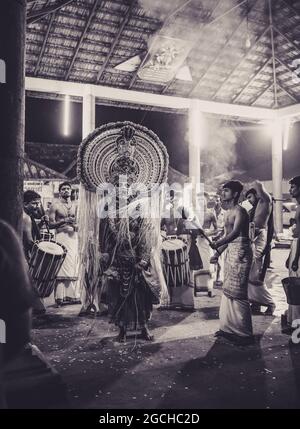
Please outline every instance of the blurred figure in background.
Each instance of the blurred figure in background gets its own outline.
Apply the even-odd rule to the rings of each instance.
[[[0,220],[0,308],[1,331],[0,346],[0,408],[6,408],[4,391],[2,381],[3,370],[6,364],[10,362],[22,349],[30,340],[31,316],[31,309],[33,298],[33,294],[28,275],[26,262],[20,241],[12,227],[5,222]]]

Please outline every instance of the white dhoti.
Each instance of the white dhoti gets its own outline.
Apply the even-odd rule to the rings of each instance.
[[[65,301],[71,301],[79,299],[80,294],[76,287],[76,283],[78,278],[78,233],[74,232],[58,232],[56,236],[56,241],[61,244],[66,248],[67,252],[66,257],[59,272],[57,276],[57,283],[55,293],[55,299]]]
[[[270,307],[273,311],[275,308],[275,303],[267,287],[266,283],[260,280],[259,278],[262,267],[263,261],[263,253],[265,249],[267,242],[267,229],[261,229],[257,235],[254,240],[253,247],[253,260],[251,268],[249,277],[248,290],[248,298],[251,303],[261,306],[265,306]]]
[[[220,309],[219,313],[220,321],[220,330],[227,333],[237,335],[243,337],[248,337],[253,335],[252,323],[250,305],[247,300],[242,300],[229,298],[223,294],[221,301]]]
[[[252,261],[252,251],[249,239],[243,237],[239,237],[229,244],[224,253],[224,279],[223,294],[219,313],[220,321],[220,330],[225,333],[232,334],[239,337],[252,337],[252,325],[250,305],[247,296],[247,290],[249,274]]]
[[[300,277],[300,265],[297,271],[293,271],[291,267],[296,255],[297,245],[298,239],[294,238],[292,242],[290,251],[289,260],[289,277]],[[287,317],[287,321],[289,325],[292,325],[293,320],[300,319],[300,305],[293,305],[289,304],[288,309],[286,312]]]

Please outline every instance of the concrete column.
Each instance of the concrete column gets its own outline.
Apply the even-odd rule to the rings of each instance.
[[[282,181],[283,177],[282,164],[282,157],[283,135],[283,126],[281,121],[277,120],[273,125],[272,142],[272,170],[273,192],[273,196],[275,200],[274,207],[274,219],[276,232],[282,232],[283,228],[282,209]]]
[[[25,69],[24,64],[25,42],[26,20],[26,0],[0,0],[0,62],[1,68],[0,91],[0,107],[1,115],[0,140],[0,217],[8,222],[21,234],[22,226],[23,194],[23,158],[24,154],[25,90]]]
[[[95,101],[95,96],[89,91],[88,91],[84,94],[83,98],[82,119],[82,137],[83,139],[87,137],[95,128],[95,112],[96,108]]]
[[[192,185],[192,198],[194,209],[196,209],[198,216],[200,216],[199,209],[196,203],[199,199],[200,186],[201,178],[201,166],[200,162],[201,154],[201,146],[203,134],[204,133],[203,126],[203,114],[200,109],[200,104],[198,100],[192,99],[190,103],[189,114],[189,175],[190,181]]]

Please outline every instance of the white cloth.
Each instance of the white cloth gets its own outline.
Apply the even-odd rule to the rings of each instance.
[[[76,282],[78,278],[78,270],[79,266],[78,261],[78,236],[77,232],[58,232],[56,236],[56,241],[61,244],[66,248],[67,252],[66,256],[61,268],[58,273],[57,278],[57,283],[55,293],[55,299],[63,300],[66,298],[77,299],[80,297],[80,293],[79,288]]]
[[[246,300],[240,300],[229,298],[223,294],[221,301],[220,309],[219,313],[220,323],[220,330],[221,330],[227,333],[234,334],[239,336],[246,337],[253,335],[252,321],[251,316],[250,303]]]
[[[267,287],[266,283],[259,280],[260,270],[261,272],[263,261],[263,252],[265,248],[267,241],[267,229],[261,229],[254,239],[253,248],[253,259],[252,266],[250,271],[248,287],[248,298],[250,302],[256,304],[269,307],[275,308],[275,303]]]
[[[77,280],[78,276],[78,234],[75,232],[70,233],[66,232],[59,232],[56,236],[56,241],[61,244],[66,248],[67,252],[66,257],[63,263],[61,268],[58,273],[57,280]]]
[[[300,277],[300,267],[299,265],[297,272],[293,271],[291,267],[294,260],[297,248],[297,243],[298,239],[294,238],[292,242],[290,251],[289,260],[289,277]],[[293,305],[289,304],[288,309],[286,313],[287,317],[287,322],[292,325],[293,320],[300,319],[300,305]]]

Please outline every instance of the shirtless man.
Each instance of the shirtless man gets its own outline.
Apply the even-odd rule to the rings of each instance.
[[[78,277],[78,239],[76,219],[77,209],[77,204],[71,200],[72,187],[70,183],[66,182],[59,185],[60,200],[53,202],[49,211],[50,227],[56,229],[56,241],[64,246],[67,250],[67,255],[59,272],[57,278],[57,283],[55,293],[55,300],[57,305],[60,306],[66,304],[76,304],[80,303],[75,286],[75,282]]]
[[[296,222],[296,226],[293,230],[293,239],[291,247],[289,256],[286,262],[286,267],[289,271],[289,277],[300,277],[300,266],[299,262],[300,256],[300,176],[297,176],[290,180],[290,195],[297,200],[297,207],[295,217]],[[287,312],[283,315],[282,320],[282,325],[287,325],[287,330],[282,331],[289,334],[292,326],[293,321],[300,318],[300,305],[289,305]],[[286,328],[286,326],[282,327]]]
[[[248,296],[249,300],[252,304],[252,312],[260,314],[260,306],[266,306],[267,308],[264,315],[272,315],[275,309],[275,304],[270,293],[261,277],[261,273],[263,264],[263,260],[266,248],[268,244],[268,223],[272,210],[272,200],[270,195],[266,191],[262,183],[256,180],[253,187],[256,193],[248,194],[248,199],[255,209],[253,216],[253,220],[255,228],[253,261],[249,278]]]
[[[214,243],[213,246],[217,251],[211,259],[211,263],[216,263],[221,253],[225,251],[224,260],[224,275],[223,294],[220,309],[220,329],[215,336],[222,336],[239,344],[248,344],[253,342],[253,337],[251,313],[247,295],[248,280],[252,259],[252,255],[251,244],[249,238],[249,218],[246,210],[238,204],[238,202],[243,186],[239,181],[229,181],[223,186],[222,195],[223,206],[226,211],[225,216],[225,235]]]

